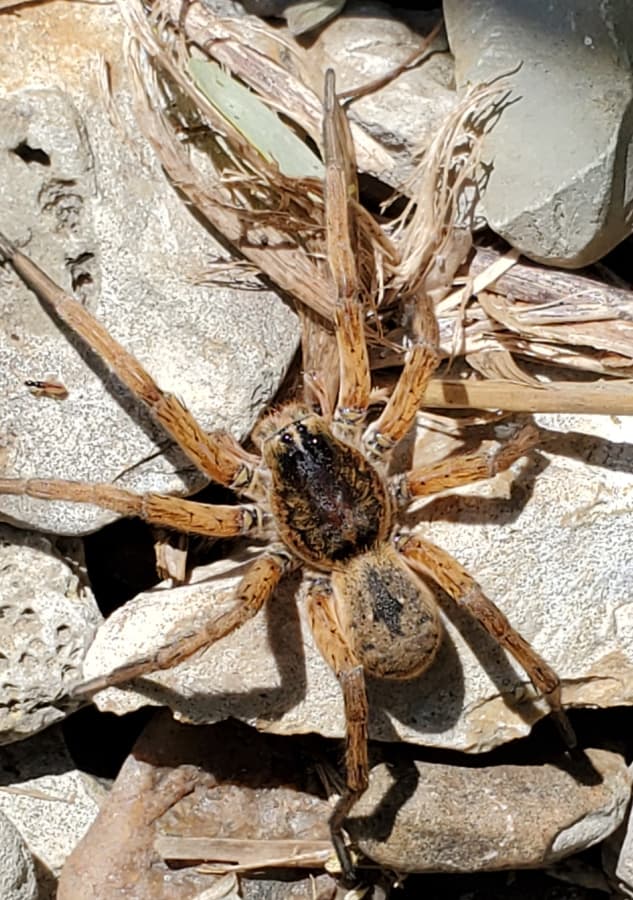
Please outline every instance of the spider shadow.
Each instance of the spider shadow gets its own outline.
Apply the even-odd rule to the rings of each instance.
[[[484,497],[479,494],[466,494],[450,493],[432,498],[407,516],[407,523],[414,529],[425,523],[430,524],[437,521],[452,522],[466,526],[471,525],[496,525],[501,527],[513,524],[518,520],[524,508],[532,498],[537,478],[547,469],[550,463],[541,453],[532,452],[512,480],[508,497]]]
[[[258,615],[266,617],[267,644],[274,661],[279,678],[278,684],[269,687],[263,686],[247,690],[213,692],[211,685],[209,691],[192,691],[186,695],[166,686],[158,686],[145,678],[136,679],[131,689],[152,700],[159,700],[161,704],[169,706],[174,714],[193,721],[218,720],[229,717],[260,722],[279,720],[287,712],[299,704],[307,695],[307,670],[297,596],[301,582],[300,575],[294,574],[285,579],[262,611]],[[222,639],[212,646],[222,653]],[[246,564],[235,570],[235,574],[248,569]]]
[[[419,678],[401,687],[404,703],[395,702],[393,692],[379,686],[375,689],[376,699],[375,708],[382,717],[379,721],[381,734],[389,731],[390,721],[385,712],[423,733],[440,733],[451,728],[462,713],[464,694],[464,673],[457,651],[445,628],[442,645],[432,666]],[[507,498],[483,498],[477,495],[450,494],[434,498],[407,516],[407,524],[414,530],[425,524],[429,525],[436,521],[447,521],[462,524],[492,524],[503,526],[516,522],[533,493],[537,478],[550,464],[542,454],[532,453],[514,479]],[[434,593],[444,619],[450,623],[467,644],[483,670],[495,686],[503,703],[531,726],[538,717],[536,706],[537,697],[526,694],[518,701],[509,694],[508,687],[517,684],[517,674],[503,649],[467,611],[460,609],[451,598],[428,578],[427,583]],[[426,702],[443,712],[433,720],[422,711]],[[398,739],[397,731],[391,726],[394,741]]]
[[[399,722],[421,734],[443,734],[456,726],[464,710],[465,692],[464,670],[457,649],[448,629],[444,626],[441,644],[436,657],[429,669],[413,680],[399,683],[376,680],[368,680],[368,689],[371,729],[381,740],[398,741],[402,739],[395,722]],[[482,669],[496,688],[500,700],[527,724],[532,726],[539,717],[537,706],[538,697],[529,691],[522,691],[519,699],[513,697],[508,686],[517,686],[517,673],[503,649],[468,612],[457,607],[454,601],[438,587],[432,585],[444,623],[449,622],[468,646]]]
[[[483,755],[469,756],[453,752],[431,751],[421,748],[405,748],[403,753],[397,748],[387,750],[382,761],[387,767],[391,781],[376,799],[369,814],[356,814],[352,811],[345,825],[353,841],[371,841],[385,843],[390,839],[401,811],[417,792],[419,797],[411,805],[417,817],[424,808],[422,777],[428,765],[439,764],[453,768],[474,769],[501,766],[539,768],[543,766],[554,767],[572,777],[577,784],[587,788],[596,787],[604,783],[604,777],[583,748],[569,752],[545,752],[530,739],[519,742],[509,751],[502,747]],[[472,802],[473,796],[464,796],[464,803]],[[502,788],[498,801],[504,802]],[[437,780],[432,789],[437,791]]]
[[[450,635],[445,630],[434,661],[425,672],[411,680],[400,681],[372,678],[367,678],[367,690],[370,719],[370,736],[376,735],[382,741],[398,741],[402,740],[394,720],[422,734],[438,734],[451,729],[458,721],[464,706],[465,688],[462,666],[454,643]],[[439,600],[440,589],[429,583],[429,587]],[[451,673],[450,681],[445,678],[445,672]]]
[[[563,432],[545,428],[540,428],[543,439],[542,448],[553,455],[560,456],[611,471],[633,475],[633,443],[619,442],[596,436],[574,431]]]

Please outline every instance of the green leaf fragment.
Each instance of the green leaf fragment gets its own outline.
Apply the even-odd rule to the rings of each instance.
[[[297,178],[312,177],[323,178],[324,172],[322,162],[315,154],[276,113],[263,103],[250,89],[239,82],[213,61],[191,58],[189,62],[189,70],[197,86],[223,117],[233,125],[254,148],[269,162],[275,162],[284,175]]]

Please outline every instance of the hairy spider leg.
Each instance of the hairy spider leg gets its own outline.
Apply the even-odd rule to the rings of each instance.
[[[343,693],[346,725],[346,747],[345,751],[346,789],[337,802],[329,821],[332,842],[341,865],[345,881],[351,885],[355,880],[354,866],[342,834],[344,821],[358,799],[367,788],[369,771],[368,752],[368,707],[364,670],[347,641],[338,621],[333,602],[333,592],[325,579],[317,579],[310,584],[307,594],[307,608],[310,625],[318,648],[336,675]]]
[[[339,435],[352,441],[364,422],[369,402],[371,383],[369,359],[365,333],[365,318],[363,306],[359,299],[359,287],[356,260],[357,243],[355,207],[358,195],[352,140],[348,122],[336,98],[334,70],[328,68],[325,81],[323,140],[326,172],[324,190],[327,248],[335,313],[334,317],[340,374],[339,393],[333,419],[334,425]]]
[[[106,483],[88,483],[57,479],[14,479],[0,478],[0,494],[23,495],[38,499],[89,503],[118,513],[127,517],[138,517],[149,523],[183,532],[220,538],[224,538],[247,534],[260,534],[263,529],[263,518],[260,509],[254,505],[215,505],[199,503],[181,498],[158,493],[141,494]]]
[[[468,573],[460,563],[444,550],[419,536],[413,535],[398,547],[412,568],[428,575],[462,608],[468,611],[483,627],[494,640],[509,653],[524,669],[539,694],[544,697],[552,712],[554,720],[566,745],[571,749],[577,744],[573,729],[561,704],[560,680],[553,670],[519,633],[514,629],[505,615],[484,593],[481,587]]]
[[[264,489],[258,484],[257,458],[247,454],[236,440],[227,432],[206,433],[181,401],[173,395],[163,392],[134,356],[118,343],[96,319],[76,300],[65,292],[0,232],[0,257],[8,260],[27,286],[39,296],[45,306],[105,362],[132,394],[144,403],[154,420],[160,424],[197,468],[213,480],[247,496],[260,498]]]
[[[235,604],[229,611],[205,623],[196,622],[195,630],[178,634],[168,643],[162,645],[159,649],[117,667],[107,674],[93,678],[77,686],[71,693],[76,697],[87,696],[109,687],[121,684],[146,674],[178,665],[200,650],[205,649],[239,628],[255,616],[272,596],[281,578],[298,565],[282,546],[268,552],[252,563],[238,585],[234,594]]]
[[[491,449],[456,454],[432,465],[422,466],[402,475],[395,476],[390,480],[399,506],[406,506],[412,499],[437,493],[444,490],[490,478],[507,469],[517,460],[539,444],[540,436],[539,429],[532,423],[528,423],[519,429],[507,440],[499,446]]]
[[[421,295],[415,298],[414,309],[411,319],[411,344],[407,352],[402,372],[380,416],[369,427],[363,437],[363,444],[368,455],[375,463],[387,462],[391,451],[411,429],[417,413],[422,406],[427,385],[440,360],[438,347],[439,339],[437,321],[429,298]]]

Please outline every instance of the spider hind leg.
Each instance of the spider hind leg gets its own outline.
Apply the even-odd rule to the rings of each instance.
[[[562,706],[560,680],[555,672],[522,635],[514,629],[504,614],[485,594],[479,585],[457,560],[441,548],[418,536],[411,536],[399,549],[413,568],[427,574],[440,585],[455,602],[470,613],[499,645],[503,648],[523,667],[539,695],[543,697],[550,708],[555,723],[568,749],[574,749],[577,744],[575,733]]]

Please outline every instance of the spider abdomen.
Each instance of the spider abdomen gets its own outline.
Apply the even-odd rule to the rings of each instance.
[[[333,573],[332,578],[338,619],[355,655],[368,673],[379,678],[408,679],[417,676],[430,666],[440,644],[442,634],[437,605],[433,593],[405,564],[393,546],[386,542],[376,549],[349,560],[345,566]]]
[[[281,539],[300,557],[313,566],[328,570],[352,556],[366,551],[385,539],[390,527],[390,508],[385,486],[379,474],[358,450],[334,437],[323,420],[313,413],[285,425],[267,440],[262,451],[272,474],[271,507]]]

